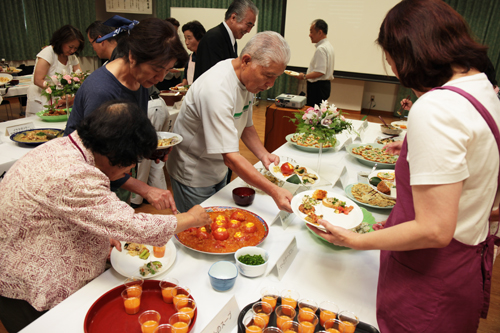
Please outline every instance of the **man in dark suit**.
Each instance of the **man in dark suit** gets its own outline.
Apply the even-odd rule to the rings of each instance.
[[[244,34],[249,33],[255,24],[256,18],[258,14],[258,9],[251,0],[234,0],[229,7],[225,14],[225,21],[208,31],[201,40],[198,46],[194,80],[195,80],[206,71],[221,60],[238,57],[236,40],[242,38]]]

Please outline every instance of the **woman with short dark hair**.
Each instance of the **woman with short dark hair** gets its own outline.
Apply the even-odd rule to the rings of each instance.
[[[381,253],[377,297],[377,318],[381,332],[477,332],[480,317],[485,318],[488,311],[494,244],[499,244],[498,237],[491,235],[488,220],[497,195],[499,174],[499,145],[500,103],[484,71],[487,66],[487,48],[474,41],[463,18],[442,0],[403,0],[389,11],[380,28],[378,43],[383,48],[388,64],[404,86],[411,88],[419,98],[413,105],[408,118],[408,131],[404,142],[388,145],[387,150],[399,153],[396,169],[397,202],[382,230],[362,235],[352,233],[342,228],[332,227],[323,220],[318,221],[331,233],[316,232],[333,243],[361,250],[380,249]]]
[[[187,61],[188,56],[174,27],[163,19],[151,18],[140,21],[131,21],[118,17],[122,25],[118,31],[127,35],[120,39],[115,50],[117,58],[93,72],[84,82],[76,94],[74,106],[68,120],[65,135],[70,134],[82,120],[90,114],[103,103],[110,100],[121,99],[135,103],[146,115],[149,95],[148,89],[158,82],[162,81],[168,71],[178,61],[183,64]],[[175,205],[170,192],[152,187],[127,175],[112,183],[112,189],[116,191],[120,188],[138,194],[159,209],[164,209],[170,207],[175,211]],[[114,34],[98,38],[99,42]]]
[[[185,68],[183,81],[179,84],[177,86],[191,85],[193,82],[195,66],[196,58],[196,52],[198,48],[198,45],[202,37],[205,35],[206,31],[202,24],[198,21],[194,20],[187,23],[182,26],[182,30],[184,34],[186,47],[193,53],[189,56],[189,60]]]
[[[26,110],[27,116],[33,115],[42,110],[49,102],[46,98],[41,95],[44,88],[45,77],[54,75],[56,73],[65,74],[69,74],[81,69],[77,56],[84,49],[84,38],[81,32],[76,28],[70,25],[65,25],[53,33],[49,46],[43,48],[37,55],[32,81],[27,93],[27,106]],[[73,98],[68,103],[73,104]]]
[[[133,102],[111,101],[104,104],[83,120],[69,136],[52,140],[34,149],[21,158],[9,169],[0,185],[0,223],[1,229],[0,246],[3,250],[0,256],[0,319],[9,332],[16,332],[65,299],[92,280],[104,272],[110,249],[110,242],[120,250],[119,241],[133,242],[158,246],[164,246],[173,235],[189,228],[202,226],[211,222],[210,217],[201,206],[196,206],[186,214],[168,215],[155,215],[138,213],[110,191],[110,181],[123,177],[140,159],[149,157],[157,146],[156,132],[144,112]]]

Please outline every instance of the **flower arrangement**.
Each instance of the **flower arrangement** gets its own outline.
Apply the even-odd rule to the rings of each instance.
[[[51,76],[47,76],[43,84],[44,88],[42,92],[42,95],[47,97],[48,102],[49,100],[49,105],[44,106],[50,110],[54,110],[55,106],[61,97],[68,95],[74,95],[78,90],[83,82],[88,76],[90,72],[81,72],[79,69],[75,72],[70,74],[62,73],[63,74],[57,73]],[[52,101],[52,97],[56,97],[55,101]]]
[[[345,130],[351,131],[353,130],[352,123],[346,120],[342,113],[334,104],[328,105],[328,101],[323,101],[320,106],[309,107],[307,110],[295,113],[294,118],[289,119],[293,122],[297,124],[297,133],[304,133],[305,136],[314,135],[319,143],[330,143],[333,147],[336,142],[334,135],[340,133]]]

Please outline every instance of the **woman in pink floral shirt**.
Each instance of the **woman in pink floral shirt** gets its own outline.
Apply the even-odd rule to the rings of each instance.
[[[50,309],[56,305],[103,272],[110,245],[110,239],[162,246],[175,234],[188,228],[205,225],[211,221],[207,213],[198,205],[186,213],[175,215],[154,215],[137,213],[110,190],[110,181],[122,177],[142,158],[147,158],[156,149],[157,143],[156,133],[147,117],[136,105],[126,102],[108,102],[86,118],[70,136],[52,140],[34,149],[14,164],[0,184],[0,268],[0,318],[10,332],[19,330],[40,315],[42,311]]]

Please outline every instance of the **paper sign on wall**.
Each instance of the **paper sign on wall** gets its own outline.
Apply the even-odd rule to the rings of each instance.
[[[235,328],[237,324],[237,321],[240,310],[234,295],[228,302],[221,310],[203,330],[202,333],[227,333],[232,332],[233,328]]]
[[[10,136],[13,134],[23,131],[31,130],[35,128],[34,123],[32,122],[28,123],[25,123],[8,127],[6,127],[6,131],[5,134],[6,136]]]
[[[298,252],[297,242],[295,236],[291,240],[290,244],[288,245],[286,249],[279,258],[276,263],[274,267],[271,268],[266,275],[273,271],[275,266],[278,276],[278,279],[281,280],[293,261],[293,260]]]
[[[152,14],[152,4],[153,0],[106,0],[106,11],[109,12],[127,13],[144,14]]]

